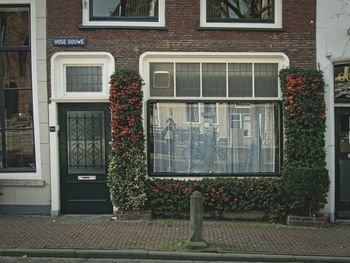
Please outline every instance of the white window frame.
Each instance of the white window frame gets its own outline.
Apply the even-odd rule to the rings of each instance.
[[[153,27],[164,28],[165,26],[165,0],[158,0],[158,21],[126,21],[128,20],[122,21],[110,21],[112,20],[98,21],[90,20],[90,6],[89,0],[82,0],[82,25],[87,27],[91,26],[92,27]]]
[[[139,65],[140,73],[143,78],[145,83],[143,87],[144,95],[144,109],[146,109],[148,100],[160,102],[164,101],[185,102],[190,102],[207,103],[221,101],[225,101],[229,102],[234,100],[241,101],[270,101],[272,102],[281,101],[280,82],[278,78],[278,97],[254,97],[254,93],[252,97],[228,97],[228,92],[226,97],[203,97],[202,94],[198,97],[178,97],[174,96],[170,97],[160,97],[150,96],[150,63],[166,63],[173,62],[174,64],[179,62],[184,63],[266,63],[278,63],[278,71],[289,66],[289,58],[284,53],[278,52],[209,52],[146,52],[140,56]],[[147,111],[143,112],[144,127],[145,131],[148,131],[147,120],[148,120]],[[194,178],[190,174],[188,177],[176,176],[176,178]],[[176,86],[176,83],[174,83],[174,90]],[[226,80],[228,84],[228,76]],[[250,137],[244,137],[248,139]],[[146,144],[148,143],[146,138]]]
[[[150,63],[174,63],[175,66],[178,63],[200,63],[201,65],[204,63],[226,63],[226,87],[228,90],[228,82],[227,65],[230,63],[253,63],[252,71],[254,72],[254,63],[271,63],[278,64],[278,71],[289,66],[289,58],[283,53],[274,52],[272,53],[227,53],[185,52],[166,52],[162,53],[158,52],[145,52],[140,59],[140,71],[145,82],[144,91],[145,99],[151,98],[157,100],[167,99],[172,100],[205,100],[209,102],[212,100],[214,101],[223,100],[241,100],[239,101],[248,100],[246,101],[255,100],[281,100],[281,92],[279,88],[277,97],[255,97],[254,90],[254,74],[252,78],[253,84],[253,93],[251,97],[230,97],[226,89],[226,97],[206,97],[202,96],[202,85],[201,88],[201,96],[189,97],[176,96],[176,81],[174,81],[174,96],[150,96]],[[201,71],[201,86],[202,84],[202,69]],[[278,78],[278,88],[280,83]],[[175,75],[173,79],[177,79]]]
[[[250,28],[259,29],[281,29],[282,27],[282,0],[274,0],[274,22],[271,23],[267,22],[257,21],[259,22],[238,22],[240,21],[234,22],[208,22],[207,19],[207,6],[206,4],[207,0],[200,0],[200,27],[207,28],[241,28],[246,29]]]
[[[0,0],[0,5],[11,5],[11,6],[24,4],[29,5],[30,9],[30,19],[31,41],[31,64],[32,92],[33,114],[33,124],[35,128],[34,131],[35,162],[36,167],[34,172],[19,171],[13,172],[9,172],[5,171],[0,173],[0,179],[19,180],[38,180],[42,179],[42,173],[41,150],[41,143],[39,119],[39,107],[38,80],[38,76],[40,73],[37,69],[37,39],[37,6],[35,0]],[[39,15],[45,15],[43,14],[38,14]]]
[[[51,60],[51,65],[53,65],[52,71],[52,100],[60,102],[67,101],[72,101],[91,102],[104,100],[108,100],[109,96],[109,84],[108,84],[110,75],[113,74],[114,68],[114,58],[110,53],[104,52],[59,52],[54,55]],[[100,66],[102,69],[102,88],[101,92],[66,92],[66,66]]]

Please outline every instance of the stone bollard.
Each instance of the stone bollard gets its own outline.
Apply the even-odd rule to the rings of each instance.
[[[191,196],[190,199],[190,214],[191,234],[190,238],[187,242],[186,245],[189,249],[190,248],[198,249],[207,247],[207,243],[204,241],[203,236],[203,204],[202,195],[199,191],[194,191]]]

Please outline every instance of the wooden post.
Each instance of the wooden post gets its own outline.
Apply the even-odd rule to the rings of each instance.
[[[203,206],[202,195],[199,191],[194,191],[191,196],[190,199],[190,214],[191,234],[190,238],[187,242],[186,246],[189,248],[193,248],[198,249],[207,247],[207,243],[204,241],[203,236]]]

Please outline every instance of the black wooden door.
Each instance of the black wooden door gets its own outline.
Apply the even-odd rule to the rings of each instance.
[[[59,125],[60,129],[59,134],[60,170],[61,202],[61,212],[67,214],[103,214],[112,213],[112,208],[106,183],[107,171],[107,161],[108,143],[110,135],[108,104],[61,104],[59,107]]]
[[[341,218],[348,219],[350,218],[350,109],[343,108],[338,108],[336,111],[336,121],[335,125],[336,135],[336,214],[337,218]]]

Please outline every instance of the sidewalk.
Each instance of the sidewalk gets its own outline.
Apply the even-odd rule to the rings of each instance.
[[[136,257],[139,252],[139,258],[148,257],[152,251],[159,255],[180,255],[187,250],[183,247],[183,243],[189,236],[189,230],[190,226],[188,220],[118,221],[114,221],[108,216],[61,216],[56,218],[41,216],[0,216],[0,255],[8,255],[12,253],[26,253],[37,251],[57,253],[62,252],[76,256],[82,251],[107,257],[108,252],[112,254],[131,253]],[[222,260],[223,255],[248,255],[253,258],[255,254],[264,255],[276,255],[277,258],[302,256],[341,257],[339,262],[350,262],[350,225],[332,225],[328,227],[318,228],[292,227],[283,225],[267,223],[227,221],[205,221],[204,228],[204,239],[211,244],[206,250],[190,254],[194,255],[203,255],[208,260],[207,251],[214,255],[219,253]]]

